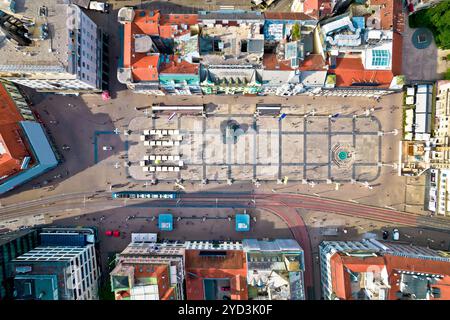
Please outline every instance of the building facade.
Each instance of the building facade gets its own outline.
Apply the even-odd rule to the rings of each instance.
[[[341,4],[339,10],[345,12],[336,16],[328,16],[336,1],[301,1],[309,9],[302,12],[263,12],[236,10],[201,11],[196,14],[162,14],[158,11],[138,10],[128,7],[119,10],[118,20],[122,25],[123,51],[118,72],[118,80],[136,92],[155,95],[225,94],[264,95],[288,96],[309,93],[320,95],[379,96],[401,89],[404,83],[401,71],[403,16],[401,3],[393,0],[363,0],[352,3],[347,7]]]
[[[0,28],[8,40],[0,50],[2,57],[0,64],[0,78],[35,89],[42,92],[52,92],[68,94],[76,94],[82,92],[100,92],[105,85],[103,75],[108,71],[103,69],[104,45],[105,38],[102,32],[98,27],[78,6],[71,4],[69,0],[58,1],[46,0],[35,2],[15,1],[15,9],[0,7]]]
[[[96,236],[94,229],[86,228],[43,228],[40,234],[40,245],[12,260],[9,265],[9,274],[14,280],[14,299],[21,300],[98,300],[98,283],[100,275],[95,247]]]
[[[0,235],[0,300],[12,299],[13,295],[13,285],[11,280],[8,276],[8,268],[9,262],[13,260],[17,257],[31,250],[39,244],[38,230],[29,229],[27,230],[23,230],[1,234]]]
[[[116,266],[110,274],[111,287],[116,300],[184,300],[184,266],[185,252],[184,243],[171,243],[167,242],[161,243],[142,241],[142,239],[138,239],[130,243],[124,251],[117,255],[116,262]]]
[[[247,275],[247,263],[241,242],[203,241],[189,241],[185,243],[186,249],[186,300],[223,300],[227,299],[236,300],[248,300]]]
[[[59,162],[53,147],[50,143],[42,125],[36,121],[33,114],[24,98],[14,84],[2,80],[0,83],[0,121],[0,195],[52,169],[57,166]]]
[[[423,247],[382,242],[372,239],[366,239],[361,241],[325,241],[320,244],[320,266],[322,297],[327,300],[382,300],[415,299],[420,300],[449,299],[450,295],[449,285],[450,281],[450,254]]]
[[[304,300],[305,296],[304,279],[303,275],[304,271],[304,255],[303,251],[297,242],[291,239],[279,239],[271,241],[264,241],[253,239],[243,239],[243,249],[246,254],[247,266],[247,280],[249,295],[249,299],[260,300]]]
[[[431,168],[429,178],[430,180],[428,209],[433,212],[439,215],[448,215],[450,211],[450,199],[449,195],[450,189],[450,185],[447,178],[450,177],[450,131],[449,127],[450,107],[450,81],[437,81],[435,88],[436,93],[435,106],[435,116],[434,120],[433,141],[434,148],[430,152],[430,166]]]

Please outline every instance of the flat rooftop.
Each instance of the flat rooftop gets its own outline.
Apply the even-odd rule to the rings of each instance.
[[[23,69],[27,66],[56,66],[64,68],[66,66],[68,59],[67,45],[68,41],[68,32],[67,25],[68,21],[67,14],[69,0],[41,0],[37,1],[15,0],[15,13],[11,12],[4,2],[0,2],[0,10],[12,15],[23,22],[31,24],[29,31],[33,32],[33,37],[37,38],[40,32],[40,28],[46,23],[48,24],[49,35],[47,39],[33,41],[30,46],[20,47],[4,38],[0,51],[1,58],[0,69],[1,72],[6,66],[15,65],[20,65]],[[45,5],[47,14],[40,16],[39,12]]]

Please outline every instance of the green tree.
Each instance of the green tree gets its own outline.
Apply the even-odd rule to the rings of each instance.
[[[413,14],[409,16],[410,27],[414,28],[423,27],[429,28],[432,32],[434,36],[437,46],[443,49],[450,49],[450,1],[444,1],[432,7],[422,10],[418,11]]]
[[[444,75],[444,80],[450,80],[450,69],[447,69],[447,70]]]
[[[300,25],[296,22],[293,26],[291,32],[292,40],[295,41],[300,40],[301,38],[301,34]]]

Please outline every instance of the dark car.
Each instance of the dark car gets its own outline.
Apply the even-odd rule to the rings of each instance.
[[[383,240],[387,240],[389,237],[389,232],[385,230],[384,230],[382,234],[382,236]]]
[[[223,296],[223,300],[231,300],[231,298],[229,296],[225,295]]]

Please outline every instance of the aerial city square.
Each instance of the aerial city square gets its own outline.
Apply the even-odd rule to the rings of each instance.
[[[183,300],[250,301],[256,303],[278,300],[450,300],[450,43],[450,0],[107,0],[0,0],[0,300]]]

